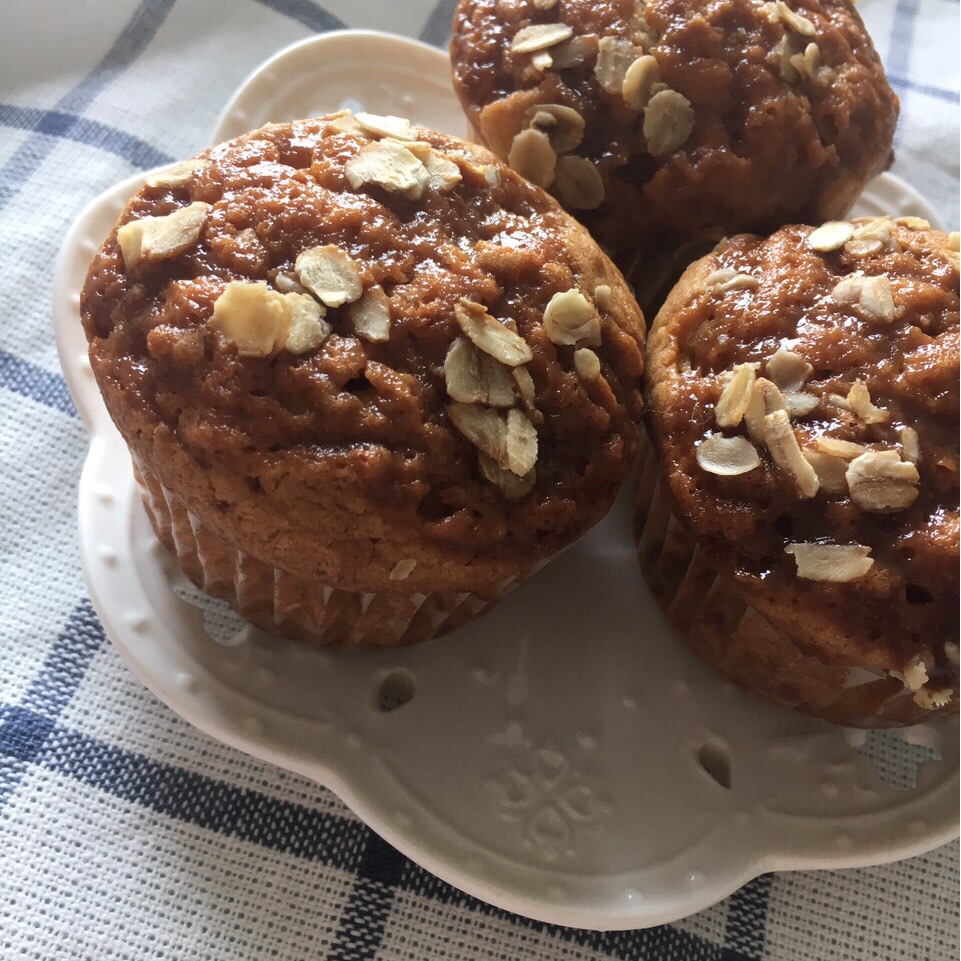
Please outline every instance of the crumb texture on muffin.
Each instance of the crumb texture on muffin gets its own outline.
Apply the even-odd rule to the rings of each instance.
[[[344,114],[268,127],[214,148],[148,183],[130,202],[90,268],[81,303],[92,363],[110,412],[136,457],[220,535],[286,571],[349,589],[396,588],[398,559],[411,562],[404,589],[441,586],[452,590],[495,581],[557,551],[595,523],[610,505],[635,451],[644,322],[623,281],[584,230],[549,197],[504,167],[488,151],[392,117]],[[574,360],[578,349],[593,351],[597,366]],[[566,309],[548,313],[556,298],[566,298]]]
[[[551,191],[615,252],[661,235],[686,242],[743,231],[766,232],[789,222],[815,223],[844,215],[867,181],[889,165],[898,103],[854,5],[848,0],[707,0],[561,0],[549,5],[525,0],[460,0],[454,20],[452,48],[455,86],[469,118],[483,142],[525,176]]]
[[[876,218],[781,230],[766,240],[747,235],[734,237],[688,270],[656,318],[649,341],[646,420],[673,508],[704,553],[754,610],[787,631],[800,648],[835,663],[861,663],[903,679],[921,706],[939,707],[958,695],[958,441],[959,315],[958,234],[942,234],[916,218]]]

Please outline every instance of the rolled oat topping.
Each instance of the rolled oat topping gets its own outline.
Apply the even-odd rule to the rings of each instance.
[[[842,583],[861,579],[868,573],[874,564],[874,560],[870,557],[871,548],[856,544],[842,545],[811,543],[794,543],[785,547],[785,553],[792,555],[796,563],[798,577],[807,580]]]
[[[531,64],[534,69],[542,73],[546,71],[552,67],[554,62],[552,54],[547,50],[539,50],[531,55]]]
[[[792,350],[781,347],[768,359],[765,369],[766,373],[782,392],[799,390],[813,371],[813,367],[802,357]]]
[[[913,463],[901,461],[897,451],[870,451],[860,455],[851,461],[845,474],[852,501],[865,510],[887,513],[904,510],[916,500],[919,494],[918,485],[920,478],[916,467]]]
[[[598,40],[597,36],[589,34],[573,37],[567,41],[551,48],[551,53],[554,69],[562,70],[581,66],[596,58],[598,50]]]
[[[841,280],[834,288],[832,296],[838,303],[856,305],[867,319],[880,323],[889,323],[895,319],[896,311],[889,280],[886,276],[866,276],[858,272]]]
[[[265,282],[235,282],[229,283],[214,303],[213,313],[209,322],[210,327],[221,332],[225,338],[236,346],[239,355],[252,357],[263,357],[271,355],[282,348],[290,326],[288,310],[283,295],[269,289]]]
[[[848,489],[846,476],[847,462],[842,458],[807,448],[802,451],[805,458],[815,471],[817,475],[819,484],[819,490],[829,494],[847,493]]]
[[[731,268],[724,268],[711,272],[705,279],[705,286],[720,294],[729,290],[742,289],[756,289],[758,285],[757,279],[750,274],[737,272]]]
[[[644,115],[643,130],[649,152],[654,156],[661,156],[676,150],[685,144],[693,131],[695,123],[695,114],[690,102],[681,94],[676,91],[668,89],[659,91],[652,96],[647,104]]]
[[[902,216],[895,218],[894,222],[899,225],[905,226],[912,230],[926,230],[931,229],[931,224],[926,220],[922,218],[914,216]]]
[[[868,425],[887,423],[891,420],[889,412],[873,404],[871,400],[869,389],[859,378],[851,387],[844,401],[844,406],[858,417],[864,423]]]
[[[899,432],[899,437],[904,459],[912,463],[917,464],[920,458],[920,446],[917,432],[914,428],[908,427],[902,427]]]
[[[756,441],[763,442],[766,431],[764,424],[764,417],[777,411],[787,411],[782,394],[775,384],[764,377],[756,378],[751,389],[751,396],[744,412],[744,419],[749,435]]]
[[[600,377],[601,371],[601,365],[596,353],[588,348],[582,348],[575,350],[574,355],[575,369],[579,377],[583,380],[588,382],[596,380]]]
[[[788,391],[783,392],[783,401],[786,409],[791,419],[804,417],[815,411],[820,405],[820,398],[813,394],[801,391]]]
[[[807,244],[814,250],[821,252],[832,252],[841,248],[854,236],[854,227],[851,223],[834,221],[823,224],[807,236]]]
[[[791,66],[799,76],[816,83],[821,79],[820,67],[821,63],[821,56],[820,49],[816,43],[812,42],[805,46],[803,52],[792,54],[789,60]]]
[[[511,168],[526,179],[546,189],[550,187],[554,182],[557,157],[549,137],[541,130],[530,128],[519,132],[514,138],[508,158],[508,162]]]
[[[515,367],[531,360],[533,355],[529,346],[520,336],[488,313],[484,306],[462,298],[455,309],[455,318],[462,331],[479,349],[509,367]]]
[[[596,168],[604,189],[591,195],[603,198],[597,205],[575,206],[561,178],[538,177],[588,226],[605,247],[622,255],[670,237],[670,245],[747,231],[767,234],[776,223],[816,223],[841,218],[866,182],[888,164],[898,105],[855,12],[793,1],[756,4],[693,5],[685,0],[658,0],[648,5],[625,2],[599,4],[578,0],[552,5],[546,17],[531,1],[459,0],[454,22],[452,53],[455,88],[481,141],[505,158],[528,110],[542,102],[568,105],[585,120],[584,137],[576,151]],[[554,144],[558,157],[567,152]]]
[[[455,426],[470,442],[500,465],[506,466],[506,419],[497,411],[489,408],[457,402],[448,406],[448,415]]]
[[[629,41],[613,37],[602,37],[599,42],[594,72],[598,82],[607,93],[622,95],[626,74],[637,57],[642,52]]]
[[[574,150],[582,143],[584,132],[584,119],[575,109],[559,104],[549,104],[538,104],[529,111],[529,125],[539,130],[547,135],[555,152],[560,155]]]
[[[427,189],[444,193],[453,189],[463,178],[458,164],[435,151],[431,150],[422,161],[428,174]]]
[[[734,367],[733,374],[721,394],[715,407],[715,416],[718,425],[722,427],[736,427],[741,421],[752,399],[756,377],[753,365],[746,363]]]
[[[289,321],[288,330],[283,345],[285,349],[296,355],[304,354],[317,349],[332,331],[331,325],[323,319],[325,312],[323,307],[311,295],[293,292],[284,295]]]
[[[357,156],[345,163],[344,172],[347,180],[355,190],[368,185],[378,186],[389,192],[399,194],[411,200],[419,200],[428,184],[429,175],[424,163],[402,142],[386,138],[363,146]]]
[[[882,250],[883,242],[878,239],[861,239],[848,241],[844,246],[845,253],[859,258],[863,257],[867,257],[877,253]]]
[[[957,538],[958,534],[957,369],[958,275],[938,256],[947,246],[946,236],[919,223],[874,217],[832,227],[837,236],[819,241],[810,227],[787,227],[767,239],[738,235],[690,270],[652,330],[649,345],[652,384],[647,400],[651,433],[682,520],[723,571],[734,571],[739,588],[775,625],[791,634],[790,614],[804,611],[804,630],[827,650],[840,637],[854,659],[863,647],[886,670],[904,665],[920,650],[929,661],[930,680],[921,678],[915,691],[926,710],[955,705],[959,684],[950,653],[957,636]],[[745,296],[710,296],[706,278],[751,274],[759,285]],[[728,475],[723,457],[735,437],[746,454],[753,443],[760,467]]]
[[[815,445],[818,450],[828,455],[846,460],[852,460],[868,450],[864,445],[838,439],[824,434],[816,438]]]
[[[527,410],[530,415],[536,408],[536,389],[531,375],[525,366],[516,366],[511,371],[515,383],[523,405]]]
[[[353,115],[356,122],[364,131],[382,137],[387,137],[403,141],[415,141],[417,137],[416,131],[410,121],[404,118],[390,115],[383,116],[363,112],[359,112]]]
[[[349,255],[335,245],[322,245],[302,251],[296,259],[295,268],[301,284],[327,306],[333,308],[358,300],[364,292],[360,270]]]
[[[417,564],[416,560],[410,559],[406,559],[398,561],[391,571],[389,576],[391,580],[405,580],[411,575]]]
[[[570,39],[573,35],[573,31],[570,27],[560,23],[548,23],[544,24],[535,24],[522,28],[515,36],[510,47],[511,52],[515,54],[530,53],[548,48]]]
[[[372,342],[387,342],[390,336],[390,300],[381,287],[373,286],[365,292],[351,307],[350,316],[355,332],[361,337]]]
[[[464,336],[454,341],[449,350],[444,365],[444,371],[447,393],[455,401],[472,404],[481,404],[497,407],[510,407],[514,405],[516,397],[511,369],[475,347],[473,343]]]
[[[135,268],[141,261],[155,261],[173,258],[194,246],[198,241],[210,208],[209,204],[197,201],[164,216],[150,216],[131,221],[118,229],[118,240],[127,269]]]
[[[600,320],[593,304],[578,290],[573,289],[553,295],[546,308],[543,320],[549,338],[557,345],[580,345],[590,347],[600,346],[601,340]]]
[[[566,206],[576,210],[595,210],[605,200],[605,190],[603,181],[595,165],[587,158],[576,156],[565,156],[558,158],[555,173],[555,182],[557,190]]]
[[[802,36],[809,37],[814,36],[816,32],[815,24],[806,17],[794,11],[782,0],[776,0],[776,6],[778,14],[782,22],[790,29]]]
[[[505,440],[507,456],[507,468],[518,477],[525,477],[533,470],[537,460],[538,442],[536,429],[524,412],[512,408],[507,414],[507,427]]]
[[[627,106],[636,111],[643,111],[647,106],[652,94],[652,87],[660,78],[659,69],[656,58],[649,54],[644,54],[636,59],[628,68],[624,76],[622,84],[622,95]]]
[[[532,490],[536,480],[536,474],[534,469],[520,478],[509,470],[505,470],[487,454],[479,452],[478,461],[481,472],[486,479],[497,487],[510,499],[516,499],[524,496]]]
[[[94,260],[81,304],[94,369],[135,453],[171,487],[208,491],[198,508],[229,539],[263,560],[296,566],[295,576],[326,584],[347,556],[374,561],[381,587],[393,572],[401,590],[449,583],[453,592],[496,583],[565,546],[601,518],[627,471],[636,446],[643,322],[625,284],[580,225],[483,149],[392,116],[342,114],[268,126],[209,151],[135,194]],[[553,292],[576,288],[610,287],[597,359],[606,376],[588,384],[589,356],[553,346],[540,315]],[[538,119],[561,146],[574,146],[578,113],[551,101]],[[189,230],[157,238],[151,217],[173,226],[186,216],[197,217]],[[284,558],[275,557],[277,523],[258,523],[266,506],[283,520]],[[404,578],[398,560],[417,557],[417,566]],[[529,505],[511,503],[534,489]]]
[[[181,186],[188,183],[192,180],[194,173],[203,168],[204,164],[195,158],[175,164],[157,174],[148,177],[145,181],[145,186],[153,188],[168,186]]]
[[[718,434],[708,436],[697,448],[697,460],[702,469],[710,473],[721,476],[737,476],[751,471],[760,466],[761,461],[756,449],[750,441],[740,436],[728,437]]]
[[[804,457],[793,430],[786,410],[777,410],[763,417],[760,436],[776,464],[793,478],[802,496],[810,498],[817,494],[819,487],[818,475]]]

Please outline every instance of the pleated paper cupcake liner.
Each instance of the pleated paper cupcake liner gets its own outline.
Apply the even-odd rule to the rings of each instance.
[[[239,550],[185,507],[147,468],[135,463],[136,476],[143,489],[144,504],[155,533],[168,550],[175,554],[185,574],[200,590],[230,603],[241,616],[262,630],[312,644],[352,648],[380,648],[413,644],[450,632],[490,609],[547,561],[492,585],[484,585],[471,592],[355,592],[299,577]]]
[[[822,661],[744,600],[733,579],[720,573],[675,515],[669,498],[662,488],[658,464],[650,441],[643,435],[640,445],[641,464],[635,499],[635,534],[641,571],[669,622],[698,656],[736,684],[780,704],[847,726],[888,727],[915,723],[939,713],[958,710],[955,703],[937,712],[921,708],[901,682],[873,665]]]

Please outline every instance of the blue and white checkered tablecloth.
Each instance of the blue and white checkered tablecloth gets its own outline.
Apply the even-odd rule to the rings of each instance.
[[[643,959],[764,961],[945,961],[958,956],[958,852],[953,844],[920,858],[874,869],[764,875],[718,906],[682,922],[646,931],[608,934],[550,927],[487,907],[435,880],[383,843],[325,789],[220,745],[190,727],[145,691],[108,645],[85,592],[78,559],[75,498],[87,441],[60,374],[50,326],[52,262],[66,228],[90,197],[135,171],[190,154],[203,145],[221,106],[246,73],[279,48],[312,33],[350,25],[392,31],[443,44],[454,0],[293,0],[5,0],[0,7],[0,277],[4,315],[0,328],[0,958],[40,961],[314,959]],[[902,101],[895,170],[921,189],[954,227],[958,223],[959,0],[862,0],[861,7]]]

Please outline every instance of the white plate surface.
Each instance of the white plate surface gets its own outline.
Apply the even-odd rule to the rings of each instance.
[[[329,786],[369,825],[408,856],[450,883],[500,907],[549,922],[600,929],[643,927],[674,920],[708,906],[764,870],[867,865],[918,854],[957,834],[958,758],[957,720],[910,729],[904,738],[942,755],[921,765],[916,786],[900,791],[885,782],[857,749],[866,737],[756,701],[701,666],[672,635],[638,575],[626,495],[599,527],[489,614],[452,635],[414,648],[358,654],[316,651],[247,628],[222,604],[193,605],[175,562],[156,542],[139,500],[125,446],[109,420],[91,372],[78,313],[78,294],[90,258],[145,173],[117,185],[88,206],[65,239],[57,267],[55,325],[61,360],[73,396],[92,437],[78,497],[84,574],[107,633],[132,669],[170,707],[215,738]],[[249,77],[220,117],[215,140],[259,125],[350,106],[400,114],[454,133],[464,129],[444,54],[414,42],[364,32],[326,35],[290,47]],[[868,187],[859,210],[938,217],[914,191],[887,174]]]

